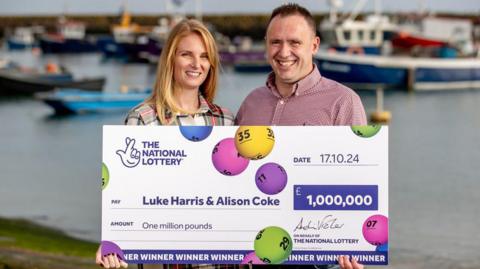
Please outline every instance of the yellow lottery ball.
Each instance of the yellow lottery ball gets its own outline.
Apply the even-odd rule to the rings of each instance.
[[[272,151],[275,141],[274,134],[272,128],[268,126],[240,126],[237,130],[235,137],[235,145],[240,155],[244,157],[252,160],[256,160],[261,159],[265,157]]]

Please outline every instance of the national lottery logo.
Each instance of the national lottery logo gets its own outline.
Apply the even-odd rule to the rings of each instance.
[[[139,164],[145,166],[155,166],[159,165],[164,166],[173,166],[180,165],[187,155],[183,149],[165,149],[160,147],[160,143],[157,141],[141,141],[137,142],[133,137],[126,137],[124,146],[116,151],[116,155],[118,155],[121,162],[126,168],[133,168],[138,166]]]
[[[129,168],[131,168],[135,167],[139,164],[141,159],[141,155],[140,151],[135,148],[135,139],[128,137],[125,138],[125,143],[126,145],[124,150],[120,149],[116,151],[116,153],[120,158],[121,161],[123,165]]]

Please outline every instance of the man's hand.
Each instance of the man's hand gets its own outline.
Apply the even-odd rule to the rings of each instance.
[[[126,149],[124,150],[118,150],[117,149],[116,154],[120,156],[122,162],[125,166],[130,168],[134,167],[138,165],[140,161],[140,151],[134,148],[135,140],[135,139],[127,137],[125,140],[126,144]]]
[[[361,264],[359,264],[355,258],[352,258],[352,259],[351,263],[350,260],[348,256],[339,256],[338,263],[339,261],[340,268],[345,269],[362,269],[365,267]]]
[[[116,254],[110,254],[102,256],[101,251],[101,247],[100,245],[96,253],[96,264],[101,266],[105,268],[121,268],[119,267],[127,268],[129,265],[122,260],[118,258]]]

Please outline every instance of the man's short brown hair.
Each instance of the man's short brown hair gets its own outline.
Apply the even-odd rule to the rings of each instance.
[[[305,8],[295,3],[287,3],[278,7],[273,10],[267,25],[267,29],[272,20],[277,16],[285,17],[291,15],[299,15],[303,17],[311,28],[315,36],[316,34],[316,24],[314,19],[310,12]]]

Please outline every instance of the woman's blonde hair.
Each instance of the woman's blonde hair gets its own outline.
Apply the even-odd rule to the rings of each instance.
[[[168,109],[172,114],[172,119],[176,119],[175,115],[179,113],[185,113],[174,100],[174,91],[177,86],[174,80],[174,67],[176,51],[180,40],[188,35],[192,33],[197,34],[202,40],[206,48],[210,65],[210,69],[206,78],[199,89],[201,94],[208,102],[212,102],[216,93],[217,83],[218,77],[219,59],[217,47],[214,39],[212,35],[202,23],[193,19],[186,19],[178,23],[171,31],[165,45],[162,50],[158,65],[155,85],[150,97],[146,99],[145,103],[155,106],[158,117],[162,124],[169,124],[166,113]]]

